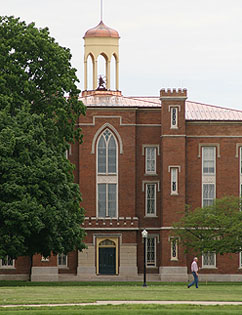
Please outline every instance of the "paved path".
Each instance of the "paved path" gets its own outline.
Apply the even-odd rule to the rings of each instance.
[[[220,301],[95,301],[97,302],[89,303],[78,303],[58,304],[38,304],[18,305],[0,305],[0,308],[22,307],[29,307],[58,306],[88,306],[92,305],[96,306],[101,305],[111,305],[132,304],[156,304],[160,305],[175,304],[180,304],[201,305],[242,305],[242,302],[231,301],[224,301],[226,302]]]

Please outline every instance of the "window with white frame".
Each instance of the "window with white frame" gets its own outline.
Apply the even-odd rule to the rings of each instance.
[[[209,147],[202,147],[202,165],[203,175],[213,175],[215,174],[215,170],[216,152],[216,147],[212,147],[213,146]]]
[[[116,174],[117,170],[117,157],[116,159],[117,153],[117,147],[115,139],[109,129],[106,129],[102,134],[98,142],[98,173],[101,174]]]
[[[178,240],[174,238],[171,238],[170,245],[171,243],[171,260],[178,260]]]
[[[145,173],[148,174],[156,174],[156,152],[157,148],[155,147],[146,147],[145,150]]]
[[[15,262],[15,260],[11,258],[8,255],[4,257],[5,258],[0,259],[0,268],[14,268]]]
[[[171,128],[177,128],[178,126],[178,108],[176,107],[171,107],[170,112],[171,110]]]
[[[146,266],[148,267],[152,267],[156,266],[156,237],[148,237],[146,240],[147,244],[146,242]]]
[[[207,252],[209,253],[204,253],[202,256],[202,268],[216,268],[216,253],[212,252]]]
[[[117,217],[117,211],[116,207],[117,201],[116,197],[117,195],[117,185],[115,184],[98,184],[98,217],[108,217],[112,218],[113,217]]]
[[[118,203],[118,165],[118,157],[117,153],[118,151],[118,147],[116,139],[110,129],[106,128],[101,134],[97,142],[97,198],[97,217],[104,218],[115,218],[119,215],[117,213]]]
[[[58,254],[57,258],[57,262],[59,267],[67,267],[67,255],[66,255],[62,253],[63,254]]]
[[[202,206],[205,207],[213,205],[213,204],[215,197],[215,185],[213,184],[203,184],[203,193],[202,202]]]
[[[178,168],[174,167],[171,167],[170,171],[171,173],[171,194],[173,195],[177,195],[178,193]]]
[[[239,252],[239,257],[238,255],[239,261],[239,267],[241,270],[242,266],[242,252]]]
[[[155,216],[156,214],[156,184],[152,183],[147,183],[146,186],[146,216]]]

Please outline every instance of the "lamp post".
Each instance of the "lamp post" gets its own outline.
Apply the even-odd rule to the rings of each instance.
[[[144,243],[144,276],[143,287],[147,287],[146,280],[146,242],[148,234],[148,232],[144,229],[142,232],[142,236]]]

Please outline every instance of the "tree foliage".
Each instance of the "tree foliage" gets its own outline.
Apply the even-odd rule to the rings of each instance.
[[[32,255],[38,252],[46,257],[52,253],[66,253],[74,249],[81,250],[84,246],[83,241],[84,233],[80,226],[83,221],[85,211],[80,207],[81,197],[78,184],[74,184],[73,171],[73,165],[65,158],[65,152],[70,142],[77,141],[81,144],[82,138],[81,130],[75,126],[80,114],[85,114],[85,107],[78,99],[80,92],[76,86],[77,78],[75,72],[70,63],[71,54],[69,50],[60,46],[50,36],[47,28],[37,29],[33,23],[28,25],[12,17],[0,17],[0,186],[0,257],[7,255],[13,258],[24,255]]]
[[[174,223],[172,234],[177,237],[178,237],[186,252],[191,251],[200,254],[208,252],[215,252],[220,254],[231,253],[237,253],[241,251],[242,245],[242,222],[241,199],[233,196],[228,196],[221,199],[215,200],[213,205],[209,206],[210,207],[197,208],[193,211],[190,207],[187,207],[184,215],[179,222]]]
[[[59,46],[52,37],[50,37],[48,28],[36,29],[34,22],[28,25],[24,22],[21,22],[13,17],[0,17],[0,110],[9,105],[11,114],[14,115],[17,108],[21,108],[23,104],[30,104],[30,113],[44,114],[45,118],[49,121],[50,129],[46,139],[48,143],[54,143],[56,147],[60,146],[62,150],[65,150],[68,142],[73,142],[73,139],[80,141],[82,136],[80,128],[75,128],[76,122],[80,114],[85,114],[85,107],[78,99],[80,92],[76,85],[77,79],[75,69],[71,67],[70,61],[71,57],[70,50]]]

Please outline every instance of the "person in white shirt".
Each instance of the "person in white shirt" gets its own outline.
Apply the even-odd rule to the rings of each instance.
[[[189,285],[188,283],[188,288],[189,288],[193,285],[195,284],[197,289],[198,287],[198,264],[197,266],[198,258],[196,257],[195,256],[191,265],[191,271],[193,275],[194,279]]]

